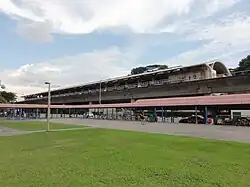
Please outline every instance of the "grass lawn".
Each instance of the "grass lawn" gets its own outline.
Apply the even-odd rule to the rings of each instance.
[[[188,186],[192,187],[211,186],[211,187],[218,186],[246,187],[250,185],[250,144],[223,142],[193,138],[172,136],[155,134],[99,129],[87,129],[78,131],[69,131],[45,133],[39,133],[10,137],[0,137],[0,187],[29,187],[33,186],[37,187],[42,186],[51,187],[58,186],[62,187],[99,186],[117,187],[122,186],[126,187],[131,186],[153,187],[170,186]]]
[[[0,127],[2,126],[16,129],[21,130],[35,131],[38,130],[47,130],[47,123],[45,122],[15,122],[4,121],[0,122]],[[70,125],[64,124],[50,123],[50,128],[51,130],[56,129],[76,128],[80,128],[84,126]]]

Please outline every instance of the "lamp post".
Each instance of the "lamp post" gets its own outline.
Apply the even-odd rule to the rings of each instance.
[[[50,112],[51,98],[51,83],[49,82],[45,82],[46,85],[48,85],[48,99],[47,114],[47,131],[51,130],[50,129]]]

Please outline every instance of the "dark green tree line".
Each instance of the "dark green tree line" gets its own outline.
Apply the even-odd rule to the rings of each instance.
[[[137,67],[132,69],[131,71],[131,75],[134,75],[143,73],[150,69],[160,69],[158,70],[162,69],[166,69],[169,67],[166,65],[160,65],[154,64],[156,65],[152,65]]]
[[[0,103],[8,103],[15,102],[17,98],[16,94],[12,92],[2,91],[0,91]]]

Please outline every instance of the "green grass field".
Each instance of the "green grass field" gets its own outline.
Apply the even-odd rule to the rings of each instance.
[[[2,126],[16,129],[21,130],[33,131],[42,130],[47,130],[47,123],[45,122],[35,122],[37,121],[29,122],[13,122],[3,121],[1,122],[0,123],[0,127]],[[54,123],[50,123],[50,128],[51,130],[61,129],[76,128],[80,128],[84,126],[71,125],[63,124]]]
[[[0,187],[26,187],[33,186],[37,187],[42,186],[50,187],[58,186],[62,187],[99,186],[117,187],[122,186],[126,187],[131,186],[155,187],[168,186],[188,186],[192,187],[211,186],[219,186],[246,187],[250,185],[250,144],[236,143],[207,140],[195,138],[181,137],[155,134],[99,129],[87,129],[83,130],[43,133],[36,133],[25,135],[9,137],[0,137]]]

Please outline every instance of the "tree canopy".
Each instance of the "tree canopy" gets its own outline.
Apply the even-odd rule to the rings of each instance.
[[[156,65],[150,65],[146,66],[142,67],[144,66],[133,68],[131,71],[131,75],[134,75],[143,73],[149,70],[156,69],[166,69],[169,67],[166,65],[160,65],[154,64]]]
[[[240,61],[237,68],[236,67],[234,71],[241,71],[250,70],[250,55],[248,55],[248,56]]]
[[[8,103],[15,102],[17,98],[16,94],[12,92],[0,91],[0,103]]]

